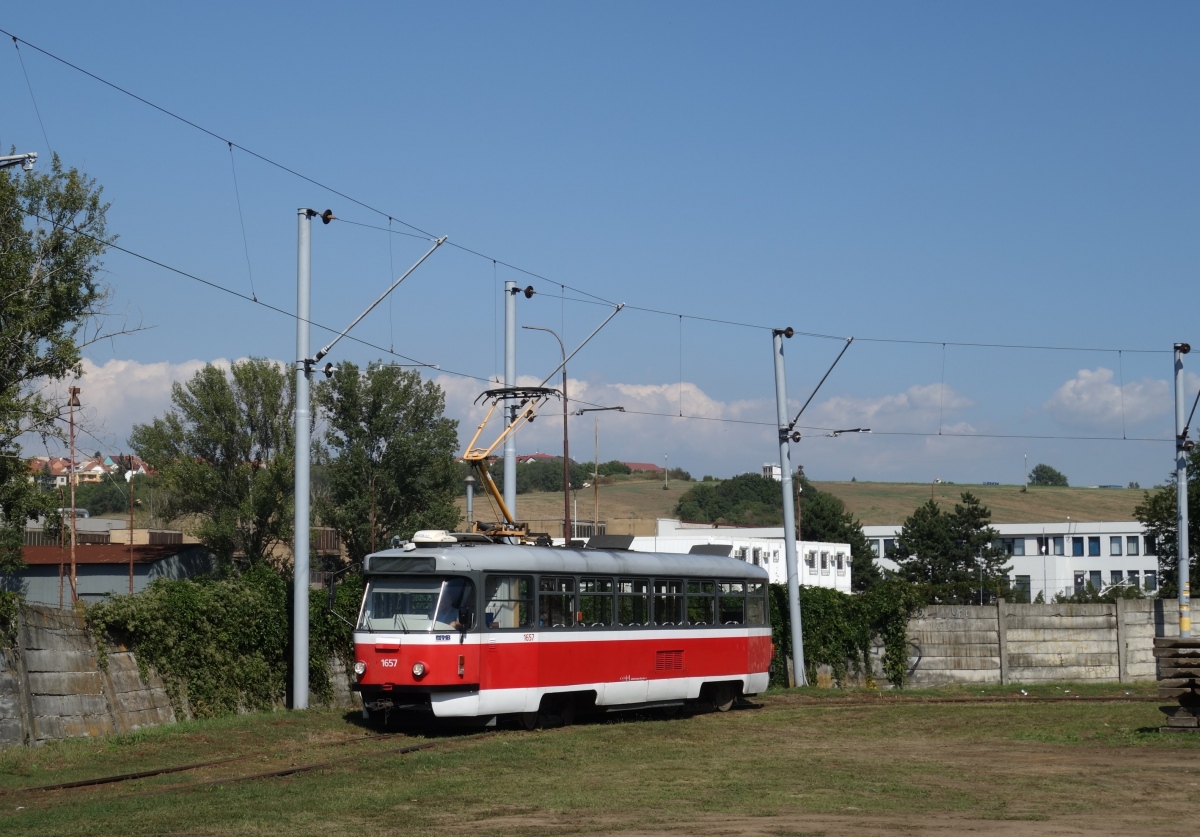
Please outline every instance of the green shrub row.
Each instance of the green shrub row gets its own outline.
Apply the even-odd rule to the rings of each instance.
[[[119,597],[86,608],[86,617],[103,655],[109,639],[133,649],[140,667],[152,666],[162,677],[177,714],[208,717],[250,710],[266,710],[283,705],[290,680],[290,614],[292,598],[292,583],[269,568],[254,567],[236,579],[158,580],[140,594]],[[330,662],[335,655],[348,666],[353,662],[352,628],[328,610],[325,590],[312,590],[310,596],[309,683],[314,702],[327,704],[334,698]],[[335,608],[351,622],[355,619],[362,593],[361,576],[352,576],[338,587]]]
[[[816,683],[816,668],[828,664],[838,687],[845,686],[851,673],[861,675],[869,686],[873,684],[870,655],[873,641],[877,636],[883,644],[883,666],[886,677],[897,689],[904,686],[907,670],[908,648],[907,625],[910,617],[924,606],[926,595],[921,588],[904,582],[886,581],[861,594],[849,595],[828,588],[800,587],[800,599],[806,676],[809,683]],[[770,604],[775,660],[772,670],[772,685],[786,686],[786,660],[792,656],[790,612],[786,585],[774,584],[770,586]]]

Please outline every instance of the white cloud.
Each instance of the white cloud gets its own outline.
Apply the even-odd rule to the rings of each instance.
[[[814,406],[803,418],[802,424],[839,429],[846,427],[871,427],[878,430],[917,432],[950,432],[950,426],[958,427],[957,432],[969,432],[975,429],[969,425],[950,425],[946,423],[952,414],[975,406],[975,401],[958,393],[951,387],[938,384],[912,385],[903,392],[871,398],[859,398],[851,396],[834,396]]]
[[[1067,425],[1092,429],[1119,429],[1122,425],[1133,426],[1168,413],[1172,404],[1171,386],[1164,380],[1146,378],[1120,386],[1113,382],[1114,371],[1100,367],[1094,370],[1082,369],[1071,379],[1065,382],[1043,406],[1058,420]]]

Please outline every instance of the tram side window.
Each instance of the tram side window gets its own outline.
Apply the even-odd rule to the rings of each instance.
[[[687,602],[688,624],[714,624],[715,583],[710,581],[689,581],[687,587]]]
[[[759,582],[750,582],[747,586],[747,614],[746,623],[750,625],[761,625],[766,623],[766,612],[765,585]]]
[[[532,627],[533,621],[533,613],[532,578],[525,576],[487,576],[486,593],[487,600],[485,605],[484,626],[491,629],[511,629]]]
[[[654,583],[653,612],[654,623],[658,625],[684,625],[684,610],[683,581],[673,579],[655,579]]]
[[[739,625],[745,623],[745,582],[721,582],[717,585],[718,591],[718,620],[720,624],[733,625]]]
[[[539,582],[539,625],[544,627],[565,628],[572,627],[575,623],[576,610],[575,605],[575,579],[570,577],[556,577],[542,576]]]
[[[590,626],[608,626],[614,623],[613,609],[613,579],[601,578],[582,578],[579,583],[580,603],[580,623]]]
[[[641,626],[650,624],[649,591],[648,581],[644,579],[620,579],[617,583],[617,623],[626,626]]]

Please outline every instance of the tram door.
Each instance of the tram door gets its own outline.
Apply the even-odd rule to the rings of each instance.
[[[537,683],[537,652],[534,629],[534,603],[533,580],[531,576],[502,574],[485,577],[482,621],[481,626],[483,637],[479,664],[481,689],[509,689],[530,688]],[[523,706],[510,711],[524,711]]]

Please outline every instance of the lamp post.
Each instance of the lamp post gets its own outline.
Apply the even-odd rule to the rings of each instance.
[[[664,453],[664,483],[663,490],[668,490],[669,484],[669,474],[668,455]]]
[[[570,507],[570,484],[568,416],[567,372],[565,347],[562,340],[556,332],[549,328],[534,326],[522,326],[523,329],[543,331],[551,334],[559,343],[562,356],[562,375],[563,379],[562,390],[563,414],[564,428],[563,455],[564,501],[564,546],[571,546],[572,533]]]
[[[129,594],[133,596],[134,590],[134,485],[133,480],[135,473],[132,469],[132,461],[127,459],[126,463],[127,467],[124,475],[129,487]]]
[[[69,390],[70,436],[70,460],[68,469],[71,492],[70,584],[73,605],[77,600],[77,578],[76,555],[77,530],[76,519],[76,485],[77,479],[75,457],[75,435],[74,414],[75,408],[82,406],[79,399],[81,388],[72,386]]]
[[[595,445],[593,474],[594,514],[592,528],[593,537],[598,535],[599,506],[598,501],[598,428],[598,415],[595,419]],[[624,412],[625,408],[621,406],[586,408],[575,412],[579,417],[588,412],[617,411]]]
[[[469,474],[464,479],[466,490],[466,504],[467,526],[468,531],[473,531],[474,527],[473,502],[474,487],[477,482],[474,477]]]

